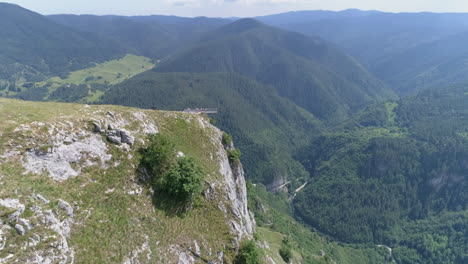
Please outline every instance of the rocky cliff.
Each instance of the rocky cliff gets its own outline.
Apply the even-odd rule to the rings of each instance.
[[[189,263],[202,262],[217,263],[230,262],[238,249],[241,241],[252,237],[254,226],[253,220],[248,210],[245,180],[241,164],[230,164],[225,150],[221,142],[222,132],[210,124],[208,120],[200,115],[175,112],[149,111],[113,106],[92,106],[72,104],[40,103],[0,99],[0,263]],[[192,210],[182,214],[175,210],[161,206],[158,201],[166,198],[154,196],[151,189],[141,183],[142,172],[139,167],[140,149],[145,146],[147,135],[152,133],[164,133],[173,139],[180,154],[195,157],[202,165],[206,173],[204,191],[201,199],[196,202]]]

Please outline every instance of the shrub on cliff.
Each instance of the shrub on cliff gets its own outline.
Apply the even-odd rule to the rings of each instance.
[[[227,151],[228,152],[228,156],[229,160],[231,163],[238,162],[240,158],[241,154],[241,151],[239,149],[235,148]]]
[[[239,250],[238,254],[234,260],[234,264],[258,264],[262,263],[261,259],[262,259],[261,253],[260,252],[254,241],[251,240],[244,243]]]
[[[223,133],[222,137],[222,141],[223,145],[227,147],[231,145],[233,140],[231,135],[227,133]]]
[[[177,160],[177,165],[172,167],[164,176],[162,180],[162,186],[166,192],[172,196],[176,197],[180,200],[186,201],[191,199],[195,195],[201,193],[202,189],[203,179],[204,175],[203,171],[193,158],[188,157],[184,157]]]
[[[182,157],[178,158],[174,143],[167,137],[160,134],[149,136],[149,144],[142,151],[143,156],[141,162],[144,167],[148,170],[149,176],[149,183],[153,189],[159,192],[164,192],[180,201],[189,201],[197,195],[201,193],[204,175],[204,173],[200,165],[192,157]]]

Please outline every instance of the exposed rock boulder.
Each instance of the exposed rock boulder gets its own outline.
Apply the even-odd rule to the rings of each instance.
[[[106,114],[112,118],[115,119],[115,115],[112,111],[108,111]]]
[[[45,197],[40,194],[37,194],[36,197],[37,198],[45,204],[49,204],[50,201],[45,198]]]
[[[21,204],[18,199],[14,199],[8,198],[6,199],[0,199],[0,206],[1,206],[12,209],[15,211],[9,215],[8,214],[8,219],[11,221],[16,221],[21,214],[25,211],[25,205]]]
[[[102,133],[105,131],[101,128],[101,124],[95,121],[93,123],[94,128],[93,126],[93,131],[97,133]]]
[[[15,229],[18,233],[18,234],[22,236],[25,235],[26,231],[24,227],[22,225],[18,224],[15,225]]]
[[[125,143],[129,145],[133,145],[135,141],[135,139],[129,132],[124,130],[120,130],[120,135],[122,144],[123,143]]]
[[[130,145],[130,146],[134,144],[135,140],[134,136],[131,135],[128,131],[121,129],[114,129],[112,130],[108,130],[106,133],[107,139],[111,142],[117,144],[122,144],[122,143]],[[110,124],[108,128],[113,128]]]
[[[112,135],[113,134],[108,134],[107,136],[107,140],[112,143],[120,145],[121,144],[122,144],[121,138],[120,136]]]
[[[60,199],[58,204],[60,209],[66,212],[66,213],[69,217],[73,217],[74,211],[72,207],[69,203],[65,201]]]
[[[28,231],[32,229],[33,227],[29,221],[27,219],[19,218],[18,220],[18,224],[19,224],[26,228],[27,231],[28,229]]]

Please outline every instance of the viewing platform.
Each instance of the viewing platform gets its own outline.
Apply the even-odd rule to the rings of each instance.
[[[218,113],[218,109],[216,108],[186,108],[182,111],[188,113],[205,114],[214,114]]]

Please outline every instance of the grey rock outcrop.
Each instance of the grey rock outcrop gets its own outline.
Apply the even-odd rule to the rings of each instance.
[[[117,144],[122,144],[121,137],[119,136],[114,135],[110,134],[107,135],[107,140],[112,143]]]
[[[37,194],[36,197],[37,198],[45,204],[49,204],[50,201],[40,194]]]
[[[129,145],[133,145],[135,141],[135,138],[127,131],[123,130],[119,130],[121,139],[122,144],[123,143],[125,143]]]
[[[107,152],[107,146],[98,135],[91,134],[87,137],[68,145],[65,144],[54,146],[50,152],[43,153],[35,150],[28,151],[26,154],[26,160],[23,164],[27,172],[30,172],[40,174],[47,171],[54,180],[65,180],[79,175],[81,167],[86,167],[99,164],[98,162],[91,161],[91,158],[95,158],[100,160],[103,164],[112,157]],[[79,164],[79,168],[74,167],[70,164]]]
[[[29,221],[25,219],[21,218],[18,219],[18,224],[19,224],[26,228],[27,231],[28,229],[28,231],[32,229],[33,229],[33,227]]]
[[[18,234],[22,236],[25,235],[26,231],[24,227],[22,225],[18,224],[15,225],[15,229],[18,233]]]
[[[108,111],[106,114],[112,118],[115,119],[115,115],[112,111]]]
[[[95,121],[93,123],[94,128],[93,126],[93,131],[97,133],[101,133],[104,132],[102,128],[101,129],[101,124]]]
[[[135,140],[134,136],[131,135],[128,131],[121,129],[111,129],[113,130],[109,130],[106,132],[106,136],[108,140],[109,141],[116,144],[126,144],[130,145],[130,146],[134,144]],[[108,128],[113,128],[110,124]]]
[[[74,211],[71,205],[67,202],[63,200],[59,200],[59,204],[58,204],[60,209],[66,212],[66,213],[69,217],[73,217]]]

